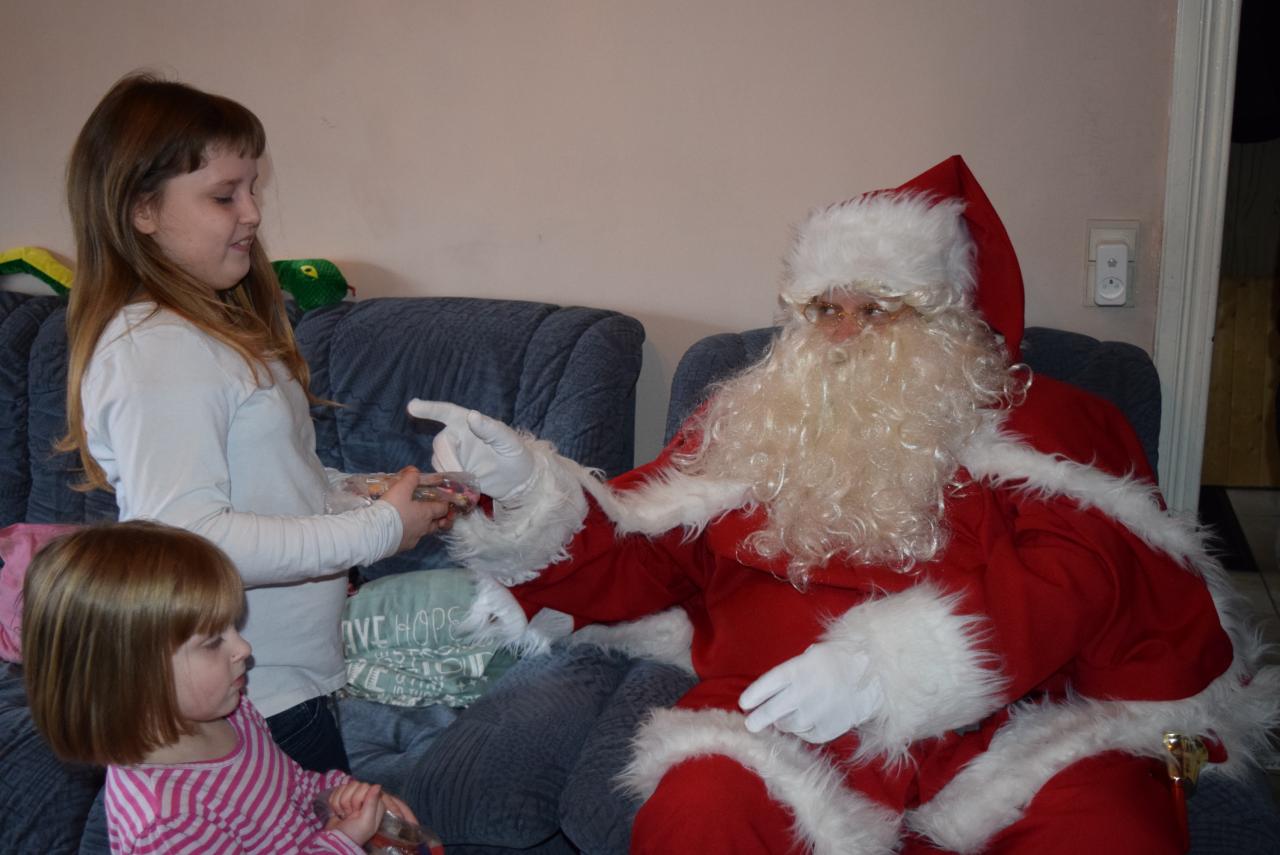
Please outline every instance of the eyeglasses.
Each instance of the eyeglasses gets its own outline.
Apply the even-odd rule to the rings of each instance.
[[[818,297],[812,297],[799,311],[805,319],[816,326],[833,329],[848,320],[853,321],[859,328],[886,325],[912,309],[900,301],[887,302],[861,298],[853,307],[846,307],[826,301]]]

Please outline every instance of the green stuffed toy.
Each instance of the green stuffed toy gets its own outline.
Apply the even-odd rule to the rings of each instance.
[[[38,247],[26,246],[0,252],[0,277],[31,277],[47,285],[57,296],[64,296],[69,293],[73,275],[71,270],[61,263],[47,250]],[[12,290],[39,295],[43,292],[38,285],[35,289],[23,287],[21,280],[15,280]]]
[[[272,265],[283,290],[292,295],[300,308],[305,311],[341,301],[353,290],[335,264],[325,259],[275,260]],[[59,296],[67,295],[72,284],[73,272],[60,262],[46,249],[29,246],[7,250],[0,254],[0,277],[13,277],[10,290],[39,295],[46,286]]]
[[[301,310],[306,311],[341,301],[353,290],[335,264],[325,259],[274,260],[272,264],[282,289],[293,297]]]

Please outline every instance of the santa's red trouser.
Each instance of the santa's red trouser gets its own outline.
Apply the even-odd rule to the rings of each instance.
[[[1175,814],[1169,783],[1162,766],[1155,761],[1112,752],[1079,762],[1057,774],[1040,790],[1020,820],[997,835],[985,851],[994,855],[1078,855],[1083,852],[1093,855],[1174,855],[1185,851]],[[765,853],[801,853],[805,851],[791,833],[792,815],[779,803],[769,798],[762,779],[735,761],[723,756],[708,756],[685,761],[671,768],[636,817],[631,840],[633,853],[697,852],[703,855]],[[918,837],[906,836],[901,855],[936,855],[947,852]]]

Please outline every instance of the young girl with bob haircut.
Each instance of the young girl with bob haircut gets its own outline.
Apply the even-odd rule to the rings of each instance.
[[[255,190],[266,137],[258,117],[234,101],[140,73],[118,81],[93,111],[75,142],[68,167],[68,198],[78,256],[68,311],[67,436],[61,448],[79,453],[88,487],[114,490],[122,519],[150,518],[202,534],[229,555],[247,587],[248,615],[244,633],[258,653],[248,693],[283,749],[310,770],[349,767],[327,696],[346,682],[339,628],[348,568],[382,559],[449,525],[448,504],[412,500],[417,473],[411,466],[379,502],[356,510],[326,516],[324,499],[334,472],[326,470],[315,455],[307,367],[294,341],[280,289],[258,236],[260,216]]]
[[[33,721],[60,759],[108,766],[104,798],[113,853],[196,851],[203,853],[361,853],[386,808],[414,822],[413,813],[399,800],[338,770],[322,773],[306,771],[277,748],[260,714],[241,694],[251,648],[236,629],[244,607],[242,580],[228,558],[207,540],[183,530],[143,521],[86,527],[52,540],[33,560],[24,583],[23,647],[26,685]],[[322,828],[311,801],[325,792],[333,818]]]

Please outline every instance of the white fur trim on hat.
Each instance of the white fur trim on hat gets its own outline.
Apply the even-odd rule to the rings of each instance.
[[[845,786],[842,774],[826,758],[794,737],[770,729],[756,735],[747,731],[743,715],[722,710],[656,709],[641,726],[633,742],[634,758],[621,775],[621,785],[644,800],[652,795],[666,771],[686,759],[715,755],[729,757],[761,776],[770,797],[786,806],[794,816],[794,833],[814,855],[885,855],[896,850],[901,817]]]
[[[837,287],[879,298],[901,298],[909,305],[923,309],[971,304],[974,287],[974,245],[962,218],[964,203],[957,199],[938,200],[929,194],[913,192],[883,192],[865,195],[812,212],[798,230],[787,260],[787,275],[782,290],[783,298],[798,305]]]

